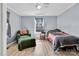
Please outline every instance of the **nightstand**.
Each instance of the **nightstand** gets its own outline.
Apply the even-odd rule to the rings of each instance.
[[[45,40],[45,32],[41,32],[40,35],[40,39]]]
[[[77,51],[79,51],[79,45],[76,45]]]

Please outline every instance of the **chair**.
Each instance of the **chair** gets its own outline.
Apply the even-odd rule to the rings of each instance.
[[[36,46],[35,38],[32,36],[31,35],[27,29],[26,32],[27,30],[27,34],[22,34],[24,35],[20,34],[20,31],[17,32],[16,36],[16,40],[18,44],[18,50],[20,51],[26,48],[32,47]]]

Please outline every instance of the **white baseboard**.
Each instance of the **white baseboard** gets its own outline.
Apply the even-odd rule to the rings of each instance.
[[[11,45],[12,47],[12,43],[13,44],[17,41],[14,41],[12,42],[7,45],[7,47],[8,49]]]

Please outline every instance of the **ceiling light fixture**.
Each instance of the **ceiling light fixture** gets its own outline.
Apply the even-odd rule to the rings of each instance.
[[[36,6],[37,9],[41,9],[42,7],[43,6],[39,3],[37,3]]]
[[[45,8],[49,6],[49,3],[37,3],[36,6],[37,9],[41,9],[42,7],[46,7]]]
[[[41,9],[42,7],[43,6],[39,5],[38,4],[37,9]]]

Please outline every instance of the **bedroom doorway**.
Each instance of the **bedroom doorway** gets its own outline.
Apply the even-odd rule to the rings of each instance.
[[[34,25],[35,23],[34,27],[34,31],[36,38],[39,38],[40,34],[40,33],[44,31],[44,19],[43,18],[35,17],[34,22],[35,22]]]

